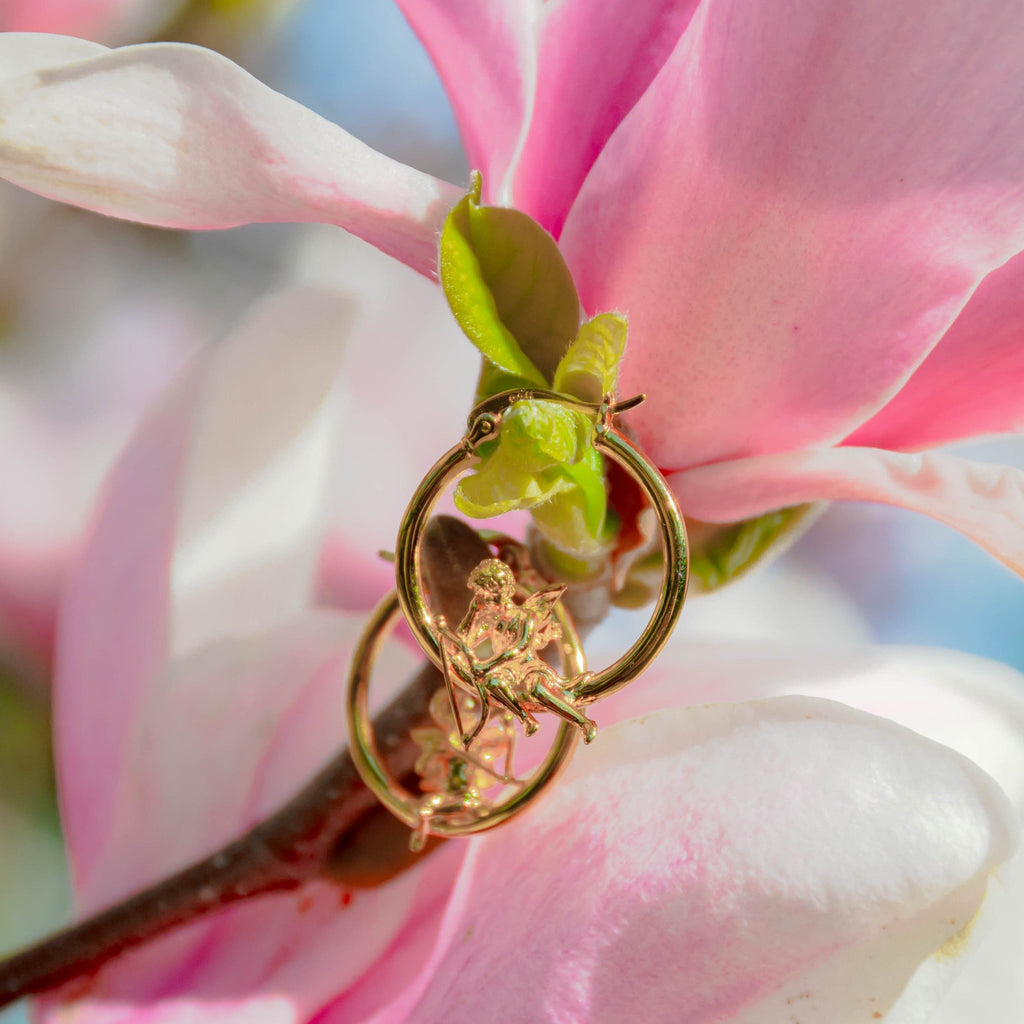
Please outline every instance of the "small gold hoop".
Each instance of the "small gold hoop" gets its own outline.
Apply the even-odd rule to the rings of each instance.
[[[442,666],[439,641],[425,597],[421,573],[420,546],[422,532],[439,497],[457,477],[480,461],[475,449],[483,442],[496,438],[503,414],[521,400],[543,400],[557,403],[595,416],[594,447],[619,464],[644,491],[657,516],[665,558],[665,568],[660,595],[648,624],[629,650],[610,666],[588,678],[572,691],[575,702],[583,706],[614,693],[642,673],[662,648],[675,626],[685,598],[688,580],[688,557],[684,522],[674,498],[661,474],[629,440],[612,426],[613,416],[642,402],[643,396],[616,404],[610,395],[599,405],[574,401],[554,392],[537,389],[523,389],[502,393],[478,405],[469,416],[467,432],[460,443],[447,452],[426,475],[407,507],[398,534],[395,559],[397,599],[418,643],[437,668]]]
[[[377,747],[368,710],[368,690],[371,671],[382,645],[399,617],[400,606],[396,591],[391,591],[376,607],[369,620],[354,653],[348,681],[346,709],[352,759],[363,781],[390,812],[414,830],[422,826],[422,798],[411,795],[388,771]],[[456,822],[439,815],[430,821],[429,833],[446,837],[471,834],[496,827],[527,808],[568,764],[579,738],[578,729],[562,722],[546,758],[526,781],[503,801],[486,807],[474,820]],[[554,612],[563,634],[561,647],[564,671],[575,676],[582,675],[586,669],[585,656],[572,620],[565,611],[557,607]]]

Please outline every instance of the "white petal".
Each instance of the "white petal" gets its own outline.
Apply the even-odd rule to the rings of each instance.
[[[39,68],[36,43],[32,43],[32,72],[0,83],[0,173],[17,184],[50,197],[113,215],[156,225],[205,229],[268,221],[321,221],[340,225],[425,274],[436,274],[437,231],[461,190],[379,154],[334,125],[265,86],[223,56],[198,47],[170,43],[133,46]],[[11,42],[0,37],[0,65],[25,45],[23,35]]]
[[[4,84],[21,76],[55,66],[101,55],[109,52],[108,48],[98,43],[70,36],[29,32],[11,32],[0,35],[0,83]]]

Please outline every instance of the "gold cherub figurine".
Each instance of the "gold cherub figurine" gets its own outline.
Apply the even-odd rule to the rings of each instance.
[[[561,630],[552,617],[554,606],[564,592],[565,585],[549,587],[530,595],[519,605],[515,601],[516,580],[511,568],[499,559],[491,558],[481,561],[470,575],[466,585],[475,592],[465,619],[453,633],[441,615],[434,621],[440,638],[445,679],[454,718],[461,733],[464,747],[468,749],[485,727],[492,704],[508,710],[523,723],[525,735],[530,736],[540,727],[531,712],[548,709],[579,728],[587,744],[596,737],[597,726],[573,704],[572,688],[590,677],[590,672],[571,680],[561,677],[538,654],[546,645],[561,638]],[[477,722],[468,734],[463,727],[457,698],[458,686],[479,699],[481,707]]]
[[[460,716],[480,712],[488,721],[470,751],[463,748],[461,727],[455,720],[447,692],[443,687],[434,693],[428,706],[434,724],[413,729],[412,736],[422,752],[415,764],[423,794],[417,805],[419,823],[410,840],[410,847],[414,852],[423,848],[435,817],[449,822],[468,823],[489,812],[492,805],[482,792],[498,784],[522,786],[521,782],[512,775],[512,761],[516,738],[512,715],[506,711],[478,707],[477,699],[462,690],[455,691]]]

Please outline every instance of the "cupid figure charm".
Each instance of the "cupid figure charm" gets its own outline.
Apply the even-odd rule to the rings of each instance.
[[[450,630],[442,616],[437,617],[435,624],[442,641],[443,666],[453,714],[462,734],[463,745],[468,749],[487,723],[489,708],[494,704],[511,711],[523,724],[526,736],[532,736],[540,726],[531,712],[541,710],[551,711],[579,728],[586,744],[596,738],[597,726],[574,705],[572,687],[590,679],[593,673],[584,673],[570,681],[560,676],[538,653],[561,638],[561,629],[552,617],[553,607],[566,589],[564,585],[552,586],[528,596],[522,604],[515,603],[516,580],[510,567],[496,557],[482,561],[472,572],[466,585],[475,592],[465,619],[456,631]],[[467,733],[462,725],[455,687],[462,686],[479,698],[481,708],[476,725]]]

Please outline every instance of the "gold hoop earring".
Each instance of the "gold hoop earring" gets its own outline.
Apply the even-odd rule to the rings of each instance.
[[[396,546],[396,588],[375,610],[356,649],[349,679],[347,707],[352,755],[362,779],[387,808],[413,829],[412,847],[420,848],[429,833],[445,836],[468,835],[500,825],[530,805],[566,764],[580,735],[589,744],[597,730],[582,708],[624,687],[644,671],[669,638],[685,600],[688,564],[685,526],[674,499],[659,471],[612,423],[615,416],[643,400],[643,396],[616,404],[610,395],[599,405],[582,403],[550,391],[525,389],[497,395],[473,409],[465,436],[433,466],[414,493],[401,523]],[[602,672],[590,673],[572,620],[559,601],[565,586],[547,586],[530,576],[526,551],[519,547],[517,559],[527,570],[519,580],[500,559],[488,559],[477,565],[467,584],[475,595],[464,623],[454,630],[429,608],[421,574],[422,532],[439,497],[455,479],[478,462],[478,445],[497,436],[503,415],[518,402],[539,399],[559,403],[595,416],[593,447],[620,465],[641,488],[657,515],[665,565],[660,595],[647,626],[626,653]],[[430,704],[435,727],[417,739],[425,753],[417,764],[424,784],[424,796],[412,796],[388,772],[377,749],[367,711],[370,674],[381,645],[401,612],[426,656],[441,670],[446,684]],[[517,780],[510,769],[517,720],[528,737],[539,727],[533,711],[551,711],[563,720],[545,762],[526,780]],[[560,676],[539,654],[553,640],[561,641],[563,668]],[[471,729],[465,727],[466,716],[476,718]]]

